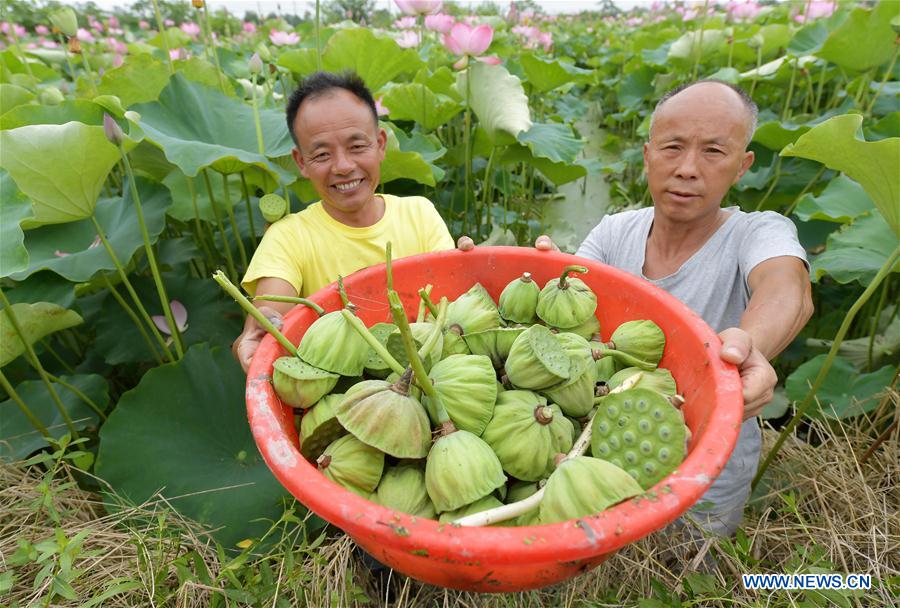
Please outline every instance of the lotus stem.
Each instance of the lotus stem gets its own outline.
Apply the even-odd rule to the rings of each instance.
[[[163,49],[169,68],[170,74],[174,74],[175,70],[173,61],[171,57],[168,41],[168,34],[164,26],[164,24],[159,7],[158,0],[152,0],[157,27],[163,43]]]
[[[393,283],[392,262],[392,246],[391,242],[388,242],[385,247],[386,263],[386,280],[388,292],[394,289]]]
[[[115,288],[107,276],[101,273],[101,275],[110,293],[119,304],[127,315],[130,317],[145,341],[149,350],[153,355],[159,365],[166,363],[157,350],[144,325],[133,310]]]
[[[108,418],[102,409],[82,391],[72,384],[56,376],[49,372],[47,374],[51,381],[61,385],[73,393],[83,402],[94,411],[95,411],[101,419],[104,421]]]
[[[402,375],[406,370],[377,339],[359,318],[347,309],[343,309],[341,313],[345,319],[359,334],[384,362],[396,373]]]
[[[314,310],[320,317],[325,314],[325,310],[316,303],[306,298],[289,296],[273,295],[257,295],[252,298],[253,301],[268,301],[286,303],[291,303],[305,306]]]
[[[443,297],[436,311],[434,327],[418,352],[420,357],[424,358],[433,349],[437,342],[438,338],[442,335],[443,329],[443,324],[445,323],[449,304],[448,299]]]
[[[212,48],[212,53],[220,86],[222,93],[227,95],[225,85],[223,78],[224,73],[221,67],[217,51],[217,46],[216,39],[214,38],[212,29],[210,25],[208,6],[208,2],[204,2],[203,9],[205,22]]]
[[[564,268],[560,276],[558,284],[559,289],[567,289],[568,287],[567,279],[569,274],[575,272],[582,274],[588,273],[588,269],[586,267],[579,265],[569,265]]]
[[[604,344],[601,348],[592,350],[593,359],[597,360],[606,356],[611,356],[616,359],[625,363],[630,367],[636,367],[645,371],[654,371],[658,366],[652,363],[640,359],[622,351],[616,350],[614,342],[609,342]]]
[[[418,293],[420,297],[419,312],[417,318],[417,322],[423,322],[426,317],[426,309],[430,314],[436,318],[438,315],[438,309],[430,298],[430,292],[432,287],[429,283],[425,288],[419,290]]]
[[[46,438],[52,438],[52,437],[45,425],[33,414],[27,404],[22,400],[0,368],[0,386],[4,389],[11,399],[19,408],[34,428]]]
[[[544,494],[545,486],[542,486],[539,490],[527,498],[520,501],[484,511],[458,519],[453,524],[463,526],[484,526],[518,517],[533,510],[539,506]],[[586,423],[582,432],[570,451],[562,459],[557,462],[557,466],[566,460],[583,455],[590,444],[593,420],[596,413],[596,408]],[[642,372],[637,372],[624,380],[622,384],[612,390],[610,394],[619,393],[634,387],[642,376]]]
[[[315,31],[316,51],[317,71],[322,71],[322,55],[320,41],[320,0],[316,0],[315,5],[316,9],[315,20]]]
[[[226,257],[226,261],[230,276],[237,280],[237,272],[235,268],[231,250],[224,227],[218,205],[214,195],[211,183],[206,168],[202,168],[202,173],[208,194],[222,242]]]
[[[270,320],[263,315],[240,291],[228,278],[221,270],[217,270],[212,277],[223,289],[229,295],[270,334],[293,356],[298,356],[296,347],[275,327]]]
[[[248,216],[248,220],[250,228],[252,242],[255,250],[258,245],[258,239],[256,233],[252,207],[250,202],[249,189],[247,185],[245,175],[241,171],[240,176],[243,199]]]
[[[464,201],[464,210],[462,226],[464,234],[468,233],[468,216],[472,177],[472,167],[471,132],[471,109],[470,90],[471,72],[469,68],[466,69],[466,91],[463,140],[465,164]]]
[[[251,80],[251,95],[252,107],[254,118],[255,127],[258,149],[259,154],[265,159],[265,152],[263,136],[261,125],[257,100],[255,80]]]
[[[70,53],[68,47],[67,41],[61,33],[58,37],[59,38],[60,46],[62,47],[65,59],[69,72],[71,78],[74,86],[77,82],[74,67],[71,60],[69,56]]]
[[[215,263],[211,250],[207,242],[206,236],[208,228],[201,218],[193,178],[186,175],[186,180],[191,197],[191,200],[194,213],[194,237],[202,249],[206,258],[207,266]],[[215,237],[210,232],[209,238],[214,249]]]
[[[81,48],[81,55],[85,70],[87,73],[87,77],[92,89],[94,94],[98,93],[97,92],[97,84],[94,79],[94,75],[90,64],[88,55],[87,44]]]
[[[353,312],[355,310],[355,306],[350,301],[347,295],[343,282],[343,277],[340,275],[338,275],[337,282],[339,293],[342,303],[342,307],[349,309]]]
[[[883,91],[889,78],[893,73],[893,69],[900,51],[900,45],[895,44],[895,49],[890,63],[884,75],[876,92],[868,104],[863,114],[867,116],[872,113],[875,103]]]
[[[248,260],[242,237],[237,224],[231,199],[231,195],[227,175],[222,173],[223,183],[224,198],[226,209],[238,249],[243,271],[247,269],[248,264]]]
[[[867,368],[869,372],[873,372],[873,358],[874,344],[878,326],[878,322],[885,304],[886,299],[890,286],[891,276],[887,275],[884,281],[880,297],[873,316],[870,328],[870,334],[867,352]]]

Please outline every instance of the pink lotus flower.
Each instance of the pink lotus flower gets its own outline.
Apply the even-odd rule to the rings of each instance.
[[[107,23],[108,27],[113,28],[117,28],[121,25],[119,21],[115,16],[111,16],[107,21]]]
[[[90,28],[98,32],[102,32],[104,28],[103,24],[94,18],[89,16],[88,22]]]
[[[799,14],[794,17],[794,21],[798,23],[805,23],[811,20],[831,16],[836,9],[836,3],[832,0],[814,0],[804,5],[804,13],[801,15]]]
[[[737,20],[753,20],[763,8],[753,0],[738,0],[729,2],[726,8],[731,17]]]
[[[682,21],[689,21],[693,20],[698,16],[699,12],[697,9],[693,9],[685,10],[682,14]]]
[[[410,30],[404,30],[401,35],[397,40],[397,44],[402,48],[414,48],[418,46],[421,41],[417,32]]]
[[[292,45],[299,42],[299,35],[293,32],[284,32],[276,30],[272,30],[269,35],[270,41],[277,46]]]
[[[110,50],[119,55],[127,54],[128,48],[126,44],[115,38],[109,37],[107,40],[107,44]]]
[[[172,300],[169,304],[175,325],[180,333],[186,331],[188,327],[187,321],[188,313],[183,304],[177,300]],[[168,335],[173,335],[165,315],[153,315],[151,318],[158,329],[162,332]]]
[[[193,38],[195,38],[200,34],[201,30],[199,25],[193,22],[186,22],[181,24],[180,29],[186,34]]]
[[[632,17],[630,18],[625,20],[625,25],[630,26],[639,26],[643,24],[643,19],[640,17]]]
[[[385,116],[389,114],[390,110],[382,104],[382,97],[380,97],[375,100],[376,111],[378,116]]]
[[[115,54],[112,61],[112,67],[115,68],[119,67],[124,64],[124,59],[122,55],[120,54]]]
[[[175,23],[174,21],[170,19],[166,19],[164,22],[164,26],[167,27],[172,27],[176,24]]]
[[[87,249],[93,249],[99,246],[102,242],[98,234],[88,246]],[[53,252],[56,257],[66,257],[72,254],[62,251],[58,249]]]
[[[147,30],[150,28],[150,24],[145,20],[140,20],[138,24],[138,27],[142,30]]]
[[[242,26],[242,30],[246,33],[251,34],[256,33],[257,29],[256,25],[252,22],[244,22]]]
[[[40,39],[39,44],[44,48],[53,49],[59,47],[58,43],[52,40],[48,39]]]
[[[21,38],[27,35],[27,30],[25,27],[18,24],[14,24],[13,27],[14,34],[17,38]]]
[[[440,11],[442,7],[442,0],[394,0],[400,10],[409,15],[421,15],[434,14]]]
[[[178,60],[187,59],[189,55],[187,51],[183,48],[178,48],[174,49],[169,49],[169,55],[170,59],[174,60]]]
[[[442,13],[431,15],[426,15],[424,19],[424,24],[427,29],[444,34],[448,33],[452,28],[455,23],[455,20],[452,16]]]
[[[38,35],[45,36],[49,34],[50,33],[49,28],[43,25],[39,25],[35,27],[35,31]]]
[[[483,54],[491,44],[493,36],[493,30],[489,25],[485,24],[479,25],[473,28],[466,24],[462,23],[456,23],[448,34],[444,34],[443,39],[443,43],[446,48],[456,55],[473,56],[477,56]]]
[[[417,22],[415,17],[410,16],[406,16],[399,19],[394,22],[393,26],[398,29],[413,29],[417,27]]]
[[[95,40],[94,36],[86,29],[80,27],[77,31],[77,39],[82,42],[87,43],[93,43]]]

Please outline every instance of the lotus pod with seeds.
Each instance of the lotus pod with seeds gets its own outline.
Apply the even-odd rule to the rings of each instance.
[[[572,328],[556,328],[562,333],[570,333],[578,335],[586,340],[590,340],[592,337],[600,332],[600,323],[596,316],[592,314],[584,323]]]
[[[487,355],[496,369],[502,368],[517,337],[527,329],[524,325],[518,327],[498,328],[462,335],[472,355]]]
[[[375,490],[381,478],[384,466],[384,454],[376,448],[367,445],[351,435],[346,435],[331,443],[319,457],[316,461],[319,470],[332,481],[365,498],[369,498],[371,493]]]
[[[567,276],[571,272],[587,273],[587,269],[582,266],[567,266],[558,279],[552,279],[546,283],[539,296],[536,312],[538,317],[551,327],[566,329],[579,327],[587,321],[594,315],[597,305],[596,294],[580,279]]]
[[[274,390],[283,403],[296,408],[307,408],[311,406],[334,388],[340,376],[336,374],[315,367],[294,356],[284,356],[275,360],[272,381]]]
[[[441,513],[438,520],[442,523],[449,523],[466,516],[503,506],[502,502],[492,494],[488,495],[472,503],[463,506],[458,509]]]
[[[341,426],[334,413],[334,406],[342,400],[345,395],[333,393],[319,400],[314,406],[305,412],[300,424],[300,452],[307,460],[315,461],[330,443],[346,434],[346,430]]]
[[[462,335],[462,327],[455,325],[445,329],[443,336],[443,346],[441,354],[441,360],[453,355],[467,355],[471,353]]]
[[[403,344],[403,341],[399,329],[395,328],[388,337],[385,345],[388,351],[397,361],[402,367],[407,367],[409,363]],[[417,348],[421,348],[427,340],[436,327],[433,323],[421,322],[423,323],[410,323],[410,328]],[[424,353],[423,361],[426,370],[429,370],[433,364],[440,360],[442,354],[443,344],[443,337],[441,334],[428,353]]]
[[[370,347],[357,331],[343,316],[340,311],[333,311],[322,316],[315,320],[305,333],[297,350],[299,356],[309,364],[327,371],[345,376],[361,376],[367,361]]]
[[[607,461],[585,456],[578,456],[563,461],[548,479],[540,506],[540,520],[542,524],[556,523],[586,516],[600,512],[625,500],[638,495],[643,491],[636,481],[626,472],[617,466]]]
[[[449,304],[447,314],[446,327],[457,325],[462,328],[464,335],[502,326],[502,321],[496,305],[490,295],[480,283],[476,283],[466,292]]]
[[[498,304],[498,309],[502,318],[509,322],[525,324],[533,324],[536,320],[536,310],[540,289],[532,279],[530,273],[525,272],[522,276],[508,283],[501,293]]]
[[[270,193],[263,196],[259,199],[259,207],[262,215],[266,222],[273,223],[285,216],[289,210],[289,207],[286,200],[278,194]]]
[[[594,406],[595,391],[597,379],[596,365],[590,354],[590,348],[587,341],[574,334],[558,334],[557,338],[563,343],[570,344],[564,347],[570,355],[570,378],[541,392],[549,399],[559,406],[566,415],[576,417],[586,416]]]
[[[618,327],[613,333],[610,341],[605,344],[607,354],[616,358],[622,363],[630,366],[634,366],[646,371],[651,371],[657,367],[662,357],[666,341],[664,333],[658,325],[650,320],[637,320],[625,322]]]
[[[633,388],[645,388],[654,390],[667,396],[674,396],[677,392],[677,388],[676,383],[670,371],[664,368],[657,368],[656,370],[650,371],[643,371],[639,379]],[[607,382],[610,389],[617,388],[623,381],[641,370],[636,367],[630,367],[622,370],[613,375]]]
[[[489,357],[478,355],[453,355],[434,364],[429,374],[433,385],[448,415],[456,427],[480,436],[492,416],[497,395],[497,384],[494,370]],[[428,405],[426,396],[425,404],[429,412],[433,410]],[[434,425],[438,424],[438,420],[433,420]]]
[[[345,396],[335,407],[335,414],[341,424],[351,433],[365,443],[398,458],[421,458],[427,456],[431,442],[431,429],[427,415],[420,402],[409,394],[411,370],[396,383],[377,380],[363,382],[364,388],[354,388],[348,391]]]
[[[556,405],[548,404],[545,398],[531,391],[521,390],[512,390],[501,393],[494,410],[494,414],[481,436],[490,446],[499,459],[504,471],[519,480],[534,481],[545,476],[548,464],[553,456],[559,451],[558,443],[561,438],[571,438],[571,425]]]
[[[386,507],[418,517],[434,519],[437,514],[431,500],[428,496],[425,484],[425,472],[421,466],[407,463],[399,465],[386,469],[377,488],[374,502]]]
[[[386,378],[391,372],[390,366],[377,354],[373,348],[369,347],[367,358],[365,365],[365,372],[371,376],[378,378]],[[378,323],[368,328],[371,333],[383,347],[385,345],[389,336],[397,327],[391,323]]]
[[[438,512],[452,511],[486,496],[505,483],[506,479],[499,460],[488,444],[472,433],[462,430],[456,430],[440,437],[434,443],[426,461],[426,486],[429,496]]]
[[[611,357],[601,357],[595,361],[595,367],[597,374],[597,382],[608,384],[609,380],[617,373],[617,363],[615,359]]]
[[[505,364],[506,375],[511,383],[518,388],[536,390],[542,390],[558,384],[569,378],[570,360],[566,352],[554,335],[545,326],[533,325],[521,333],[513,344]]]
[[[687,428],[681,411],[672,406],[663,395],[653,390],[644,388],[635,388],[605,397],[598,408],[592,424],[591,451],[593,456],[608,461],[625,470],[643,489],[648,489],[673,471],[686,457]]]

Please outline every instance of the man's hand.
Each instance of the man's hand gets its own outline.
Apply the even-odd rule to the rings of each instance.
[[[457,241],[457,249],[461,251],[469,251],[475,248],[475,244],[472,238],[468,236],[464,235],[459,237]]]
[[[548,235],[540,235],[536,240],[534,245],[537,250],[544,251],[560,251],[556,244],[552,241]]]
[[[750,334],[739,328],[729,328],[718,334],[723,343],[720,355],[723,360],[738,366],[743,386],[744,410],[743,420],[759,415],[765,405],[771,401],[777,378],[775,371],[760,351],[753,346]]]
[[[263,338],[266,332],[252,316],[248,316],[243,331],[234,342],[232,346],[232,352],[242,367],[245,373],[247,372],[251,361]],[[262,314],[271,321],[277,329],[281,329],[282,325],[282,315],[276,310],[267,306],[260,306],[259,309]]]

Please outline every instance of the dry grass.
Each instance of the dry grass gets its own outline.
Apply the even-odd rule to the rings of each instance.
[[[755,498],[745,521],[745,538],[732,541],[709,540],[698,546],[685,540],[678,532],[666,530],[630,545],[593,572],[563,584],[540,591],[492,596],[457,592],[431,587],[395,574],[394,595],[389,603],[379,594],[368,571],[359,562],[349,538],[333,533],[316,547],[286,537],[259,560],[234,563],[191,523],[180,518],[161,500],[109,515],[95,495],[64,484],[72,480],[58,475],[47,494],[40,492],[41,470],[0,465],[0,572],[11,571],[16,577],[11,590],[0,597],[0,606],[46,605],[52,577],[34,587],[40,564],[11,565],[20,538],[35,542],[54,537],[55,525],[46,507],[37,512],[35,505],[48,494],[59,515],[59,528],[68,537],[88,531],[73,567],[81,571],[72,584],[79,601],[55,598],[49,606],[77,606],[120,585],[121,592],[96,603],[103,606],[294,606],[503,607],[588,607],[636,605],[641,598],[663,598],[657,606],[672,605],[664,596],[678,597],[689,606],[795,606],[824,597],[802,592],[745,592],[739,574],[749,572],[808,572],[817,567],[841,573],[869,573],[878,587],[833,604],[868,607],[896,605],[900,578],[900,471],[900,443],[895,432],[862,464],[858,458],[871,444],[870,421],[861,420],[850,426],[815,426],[816,447],[794,437],[787,442],[767,477],[768,489]],[[711,554],[717,561],[706,577],[690,577],[706,568]],[[704,579],[707,589],[699,594],[690,584]],[[770,446],[776,434],[770,430],[763,435]],[[198,574],[208,569],[208,579]]]

